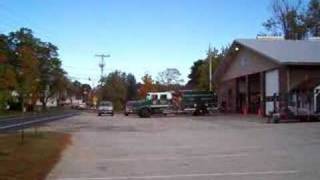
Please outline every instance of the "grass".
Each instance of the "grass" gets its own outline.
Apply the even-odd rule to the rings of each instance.
[[[45,179],[47,175],[58,161],[62,152],[70,142],[70,135],[66,134],[50,132],[39,132],[36,134],[29,132],[25,134],[25,140],[23,144],[20,141],[20,134],[10,134],[0,135],[0,179],[3,180],[40,180]]]
[[[21,112],[17,111],[8,111],[0,110],[0,117],[5,117],[9,116],[10,117],[11,116],[23,114]]]

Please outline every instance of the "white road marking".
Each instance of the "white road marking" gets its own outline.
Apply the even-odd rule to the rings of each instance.
[[[221,173],[217,173],[197,174],[186,174],[168,175],[148,176],[128,176],[108,177],[104,177],[88,178],[90,177],[82,178],[61,178],[57,180],[121,180],[140,179],[163,179],[182,178],[190,178],[209,177],[215,177],[234,176],[251,176],[270,175],[284,175],[295,174],[299,173],[299,171],[293,170],[286,170],[282,171],[271,171],[251,172],[237,172]]]
[[[200,149],[198,148],[208,149],[217,148],[213,146],[203,145],[194,145],[190,146],[186,145],[178,145],[176,146],[154,146],[148,147],[142,146],[137,148],[136,146],[134,149],[138,149],[155,148],[161,148],[161,150],[174,149]],[[89,149],[104,150],[111,149],[118,146],[121,147],[122,144],[125,145],[129,144],[127,143],[133,143],[131,142],[121,142],[121,143],[113,144],[114,147],[80,147],[80,149]],[[241,147],[237,147],[237,149],[234,149],[234,147],[230,147],[229,151],[230,150],[243,150],[241,151],[248,150],[256,150],[263,149],[263,147],[259,146],[243,146]],[[224,151],[228,150],[229,149],[224,149]]]
[[[99,161],[119,162],[132,161],[153,161],[172,160],[178,160],[197,159],[201,159],[220,158],[224,158],[241,157],[245,157],[250,155],[247,153],[239,153],[237,154],[226,154],[208,155],[189,156],[183,157],[174,156],[170,157],[167,156],[163,157],[150,157],[132,158],[115,158],[103,159],[99,159]]]

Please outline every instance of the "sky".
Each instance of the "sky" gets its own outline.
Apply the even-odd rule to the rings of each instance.
[[[111,58],[106,58],[105,74],[115,70],[119,70],[128,73],[133,73],[139,82],[145,73],[150,73],[155,80],[158,73],[168,68],[177,68],[181,73],[183,78],[187,83],[191,67],[194,61],[205,57],[209,45],[219,48],[232,43],[235,38],[255,38],[258,33],[264,31],[262,24],[270,15],[270,0],[159,0],[24,0],[0,0],[0,33],[6,33],[17,30],[21,27],[27,27],[32,29],[37,37],[54,44],[59,47],[59,54],[63,64],[63,68],[67,71],[69,77],[91,85],[97,85],[100,75],[99,60],[94,54],[110,54]]]

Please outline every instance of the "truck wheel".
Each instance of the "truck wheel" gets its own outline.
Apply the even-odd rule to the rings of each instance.
[[[207,108],[204,108],[203,111],[204,115],[209,114],[209,112]]]
[[[146,108],[144,108],[140,110],[139,115],[140,117],[145,118],[149,118],[151,114],[149,110]]]
[[[196,109],[193,113],[192,115],[194,116],[198,116],[199,114],[200,113],[198,109]]]

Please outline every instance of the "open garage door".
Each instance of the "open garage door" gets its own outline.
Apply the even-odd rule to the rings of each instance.
[[[319,86],[315,88],[314,93],[314,109],[315,113],[320,114],[320,84]]]
[[[266,104],[265,108],[266,115],[269,115],[271,111],[272,112],[274,111],[275,107],[273,100],[273,98],[274,94],[278,95],[279,93],[279,72],[276,68],[276,70],[274,70],[266,72],[265,77],[265,90]]]

